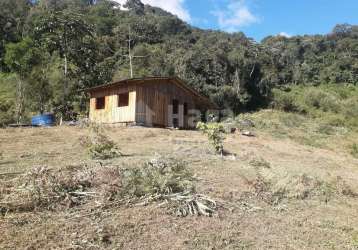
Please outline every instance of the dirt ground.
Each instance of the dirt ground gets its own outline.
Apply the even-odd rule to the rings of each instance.
[[[3,213],[0,218],[0,249],[271,249],[358,249],[358,159],[339,150],[335,151],[302,145],[288,139],[279,139],[265,133],[258,132],[256,137],[247,137],[237,134],[228,135],[224,145],[227,155],[222,158],[213,154],[205,136],[199,132],[162,129],[136,128],[107,128],[106,132],[119,146],[125,156],[101,162],[90,159],[80,142],[80,137],[87,133],[87,129],[74,127],[0,129],[0,182],[6,182],[36,166],[45,166],[51,168],[60,168],[71,165],[121,165],[129,167],[150,159],[157,153],[174,156],[185,160],[198,179],[197,188],[199,193],[207,195],[219,203],[217,215],[211,217],[189,216],[184,218],[174,216],[154,203],[147,205],[111,207],[99,210],[91,209],[87,204],[63,210]]]

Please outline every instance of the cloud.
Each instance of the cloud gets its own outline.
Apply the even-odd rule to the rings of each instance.
[[[175,15],[176,15],[183,20],[189,22],[191,21],[191,17],[189,12],[184,6],[184,4],[185,0],[142,0],[143,4],[148,4],[152,6],[159,7]],[[128,0],[114,0],[117,2],[121,4],[125,4]]]
[[[231,32],[237,31],[240,27],[248,26],[255,23],[259,23],[260,19],[249,10],[249,8],[244,0],[230,0],[230,1],[226,8],[224,9],[213,11],[212,14],[216,16],[218,20],[217,19],[220,28],[225,30]]]
[[[285,32],[281,32],[277,35],[280,36],[282,36],[288,38],[292,37],[292,35]]]

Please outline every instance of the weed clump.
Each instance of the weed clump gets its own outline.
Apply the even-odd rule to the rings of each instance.
[[[89,127],[89,135],[81,138],[81,144],[86,147],[89,154],[92,159],[98,159],[103,160],[115,158],[121,156],[122,156],[122,154],[116,144],[109,138],[104,133],[103,128],[95,124],[91,124]]]
[[[218,123],[206,123],[200,122],[197,124],[197,128],[201,131],[208,136],[209,141],[214,148],[216,152],[222,156],[224,151],[224,149],[223,142],[225,138],[224,133],[225,135],[225,130],[222,124]]]
[[[351,149],[350,152],[353,157],[358,158],[358,144],[356,143],[355,143],[351,145]]]
[[[269,169],[271,168],[271,164],[263,158],[260,157],[258,158],[253,159],[248,163],[252,166],[256,168],[265,168]]]

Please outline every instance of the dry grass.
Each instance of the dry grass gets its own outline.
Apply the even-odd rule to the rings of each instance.
[[[357,209],[358,175],[357,160],[343,149],[325,149],[306,146],[288,138],[281,139],[264,132],[256,131],[258,137],[250,138],[235,134],[229,135],[224,145],[229,152],[236,154],[236,158],[213,156],[206,138],[200,132],[137,128],[108,128],[105,133],[121,150],[125,156],[106,160],[92,160],[80,143],[80,138],[88,134],[85,128],[49,128],[0,130],[0,147],[2,154],[0,161],[0,202],[18,201],[9,209],[3,203],[0,221],[0,248],[9,249],[166,249],[351,249],[357,248],[358,222]],[[169,185],[175,177],[170,174],[152,183],[146,168],[156,152],[185,160],[187,166],[181,176],[195,181],[180,187]],[[176,210],[182,215],[201,204],[217,207],[217,216],[209,218],[202,216],[177,217],[172,215],[173,207],[166,199],[150,199],[163,192],[163,197],[169,197],[174,193],[173,199],[177,199]],[[143,184],[137,196],[132,184],[138,181]],[[177,194],[185,190],[195,190],[184,198]],[[206,197],[198,194],[204,194],[215,200],[215,205]],[[133,177],[123,181],[123,173]],[[142,190],[149,190],[150,196],[143,195]],[[131,199],[122,197],[131,193]],[[143,168],[145,173],[135,174]],[[23,183],[28,183],[26,191]],[[195,189],[191,185],[195,182]]]

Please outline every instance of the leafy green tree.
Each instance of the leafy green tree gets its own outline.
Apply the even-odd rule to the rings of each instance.
[[[24,107],[25,98],[25,94],[27,86],[26,81],[34,66],[39,63],[39,59],[40,51],[34,46],[34,42],[28,37],[17,43],[11,43],[6,45],[6,49],[5,62],[8,68],[13,72],[17,73],[19,77],[17,83],[16,91],[17,95],[16,116],[17,122],[21,121],[23,117],[25,106]]]
[[[5,52],[5,47],[7,43],[14,43],[19,42],[26,33],[26,26],[25,28],[26,19],[29,13],[31,5],[30,1],[22,0],[1,0],[0,3],[0,71],[4,71],[8,70],[6,67],[4,60]]]
[[[70,95],[71,86],[70,85],[70,80],[76,77],[80,70],[88,71],[94,63],[92,60],[93,48],[93,29],[91,25],[87,24],[82,15],[70,12],[54,12],[46,15],[39,20],[35,29],[35,36],[42,46],[46,48],[50,53],[58,53],[59,57],[63,60],[63,82],[62,105],[60,109],[62,115],[66,115],[66,111],[68,108],[68,102]]]

